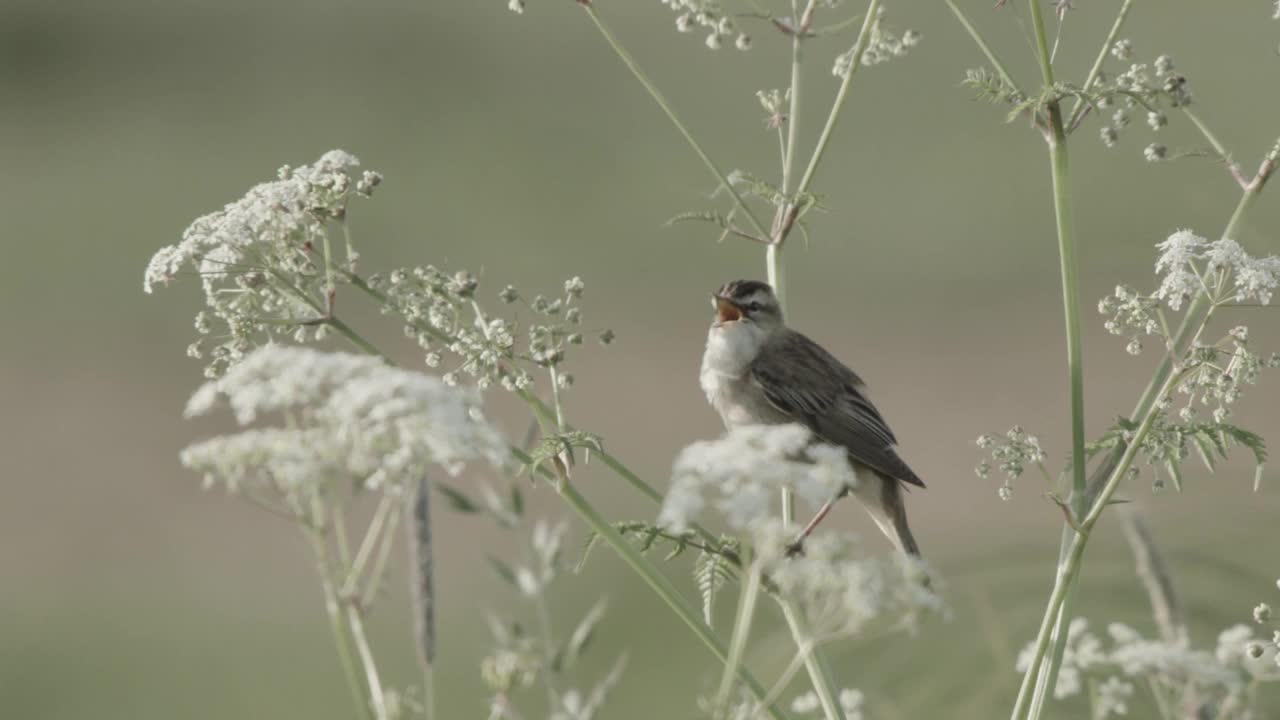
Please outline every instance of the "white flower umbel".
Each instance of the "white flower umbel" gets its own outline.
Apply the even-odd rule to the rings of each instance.
[[[1065,650],[1053,696],[1060,699],[1078,694],[1083,686],[1082,675],[1095,666],[1106,662],[1106,656],[1096,635],[1089,631],[1087,621],[1082,618],[1077,618],[1069,624]],[[1033,647],[1029,646],[1020,653],[1015,666],[1018,672],[1024,672],[1029,667],[1033,654]]]
[[[1280,282],[1280,256],[1250,257],[1236,241],[1226,238],[1211,242],[1187,230],[1179,230],[1157,246],[1161,253],[1156,264],[1156,272],[1165,274],[1154,296],[1164,301],[1176,311],[1185,299],[1206,292],[1215,303],[1232,298],[1237,302],[1256,300],[1262,304],[1269,304],[1273,294]]]
[[[228,255],[223,273],[233,273],[235,260],[263,252],[275,252],[280,244],[298,246],[322,230],[323,222],[344,207],[352,182],[349,172],[359,165],[359,160],[345,151],[335,150],[325,154],[313,164],[294,168],[282,167],[276,180],[256,185],[242,198],[227,205],[221,210],[198,218],[185,230],[181,243],[163,248],[152,258],[144,277],[144,290],[149,293],[158,285],[167,284],[185,266],[197,269],[198,263],[212,251],[219,248]],[[211,293],[217,274],[206,276],[206,291]]]
[[[484,419],[475,390],[449,387],[436,378],[387,366],[380,358],[342,353],[324,353],[304,348],[267,345],[247,355],[221,378],[207,383],[194,394],[185,410],[188,417],[206,414],[225,399],[240,425],[248,425],[269,414],[284,418],[283,427],[250,429],[193,445],[182,452],[183,464],[205,475],[206,482],[222,481],[233,490],[250,480],[290,495],[304,486],[317,486],[340,477],[373,488],[418,477],[428,464],[437,464],[456,475],[467,461],[482,460],[501,466],[508,451],[497,431]]]
[[[1109,647],[1090,631],[1085,619],[1077,618],[1070,624],[1066,649],[1055,692],[1058,699],[1078,694],[1084,689],[1084,677],[1105,678],[1095,694],[1095,718],[1127,714],[1127,701],[1134,691],[1130,680],[1158,684],[1168,687],[1194,687],[1203,700],[1222,699],[1239,692],[1251,681],[1262,682],[1280,680],[1280,669],[1275,663],[1277,648],[1250,626],[1238,625],[1221,632],[1214,652],[1193,648],[1187,639],[1172,641],[1145,638],[1135,629],[1119,622],[1108,625]],[[1018,671],[1024,670],[1031,656],[1029,647],[1019,656]]]
[[[779,518],[753,522],[750,538],[764,572],[777,587],[779,594],[804,614],[815,638],[824,641],[856,635],[870,622],[884,620],[912,629],[918,616],[925,611],[944,612],[941,600],[927,585],[927,570],[919,559],[896,553],[886,558],[868,556],[850,534],[830,530],[816,532],[807,540],[803,554],[789,558],[783,551],[793,531],[784,528]]]
[[[839,691],[838,700],[845,714],[846,720],[863,720],[864,695],[861,690],[846,688]],[[797,715],[817,717],[821,715],[821,709],[820,700],[814,692],[810,691],[796,697],[791,704],[791,711]]]
[[[326,263],[339,263],[331,254],[327,234],[329,223],[344,221],[352,196],[370,196],[383,177],[368,171],[357,178],[353,174],[360,161],[350,154],[336,149],[325,154],[312,165],[280,168],[277,179],[254,186],[241,198],[193,222],[184,233],[181,242],[160,249],[150,260],[144,275],[144,290],[148,293],[187,272],[202,279],[208,309],[196,323],[202,335],[211,333],[210,316],[219,319],[225,330],[191,345],[190,354],[210,359],[208,376],[217,376],[260,342],[261,338],[290,333],[300,342],[309,335],[303,323],[318,321],[332,308],[333,273]],[[345,264],[352,267],[357,257],[347,237]]]
[[[680,452],[674,464],[672,484],[659,515],[658,525],[683,533],[708,505],[722,513],[733,528],[745,528],[753,521],[774,515],[771,506],[780,488],[788,488],[816,509],[845,487],[855,486],[856,478],[843,449],[815,443],[811,433],[799,424],[747,426],[735,428],[719,439],[694,443]]]

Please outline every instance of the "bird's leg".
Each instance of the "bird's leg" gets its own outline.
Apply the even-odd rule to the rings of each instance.
[[[847,494],[849,490],[845,489],[825,503],[808,523],[804,526],[795,540],[787,546],[786,553],[788,557],[792,557],[803,554],[805,541],[813,532],[819,524],[830,512],[836,502]]]

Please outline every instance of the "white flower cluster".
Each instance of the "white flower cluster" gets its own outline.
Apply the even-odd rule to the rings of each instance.
[[[148,293],[186,271],[201,276],[209,310],[196,317],[196,329],[204,337],[189,347],[189,356],[211,359],[205,375],[214,378],[256,345],[255,336],[273,337],[282,329],[300,342],[306,339],[308,328],[301,323],[323,317],[326,301],[324,259],[316,250],[323,242],[327,222],[344,219],[352,195],[370,196],[383,177],[376,172],[365,172],[358,180],[353,174],[360,161],[345,151],[333,150],[310,165],[280,168],[277,180],[257,185],[240,199],[194,221],[184,233],[180,243],[160,249],[150,261],[144,275],[144,290]],[[225,325],[225,334],[213,335],[213,317]],[[357,257],[348,245],[346,263],[354,263]]]
[[[1184,107],[1193,101],[1187,78],[1174,72],[1174,61],[1169,55],[1160,55],[1149,65],[1145,63],[1134,63],[1112,78],[1104,73],[1099,75],[1094,103],[1099,110],[1109,108],[1118,102],[1121,106],[1112,114],[1109,122],[1100,128],[1099,136],[1106,147],[1114,147],[1118,142],[1121,134],[1130,125],[1130,112],[1145,113],[1146,124],[1156,132],[1167,126],[1168,118],[1158,106],[1163,102],[1174,108]],[[1151,163],[1168,159],[1168,148],[1162,143],[1150,143],[1144,149],[1144,158]],[[1120,39],[1111,48],[1111,56],[1126,62],[1133,58],[1133,45],[1129,39]]]
[[[864,695],[860,690],[845,688],[840,691],[837,698],[844,712],[846,720],[863,720]],[[794,698],[791,704],[792,713],[802,716],[810,716],[817,717],[821,716],[821,705],[818,697],[814,692],[810,691]]]
[[[1136,290],[1125,285],[1118,285],[1113,294],[1102,299],[1098,305],[1099,313],[1110,318],[1104,323],[1104,328],[1113,335],[1127,335],[1131,338],[1125,350],[1132,355],[1139,355],[1143,348],[1141,337],[1145,335],[1158,335],[1162,330],[1158,316],[1159,299],[1142,294]]]
[[[446,272],[430,265],[394,270],[386,275],[376,274],[368,277],[368,285],[383,297],[383,313],[399,315],[405,322],[404,333],[418,343],[428,367],[436,368],[446,364],[444,351],[458,360],[442,377],[449,384],[455,384],[466,374],[483,390],[497,383],[510,392],[528,389],[534,380],[522,363],[553,371],[558,389],[571,387],[575,379],[561,367],[571,347],[584,344],[582,299],[586,283],[577,275],[563,282],[563,295],[551,297],[536,295],[527,302],[517,289],[508,285],[496,295],[505,304],[522,303],[535,318],[522,326],[511,320],[486,315],[476,300],[480,281],[469,271]],[[615,339],[612,331],[605,329],[596,338],[606,346]],[[517,336],[527,337],[527,346],[518,347]]]
[[[1037,436],[1029,434],[1019,425],[1015,425],[1001,437],[988,434],[980,435],[976,442],[979,448],[990,452],[992,460],[1006,477],[998,493],[1001,500],[1009,500],[1012,495],[1012,482],[1022,475],[1028,465],[1043,466],[1046,456]],[[984,459],[974,469],[979,478],[987,479],[992,469],[992,463]]]
[[[1259,642],[1251,627],[1238,625],[1222,632],[1218,638],[1216,650],[1212,652],[1192,648],[1186,639],[1172,642],[1145,638],[1135,629],[1119,622],[1108,625],[1109,647],[1089,629],[1086,619],[1076,618],[1069,626],[1067,644],[1054,695],[1059,699],[1079,694],[1085,689],[1085,677],[1106,678],[1096,689],[1094,717],[1104,718],[1127,713],[1135,682],[1156,682],[1172,688],[1195,688],[1202,702],[1213,703],[1241,690],[1250,680],[1271,681],[1280,679],[1280,668],[1275,665],[1276,644]],[[1033,648],[1030,644],[1018,657],[1016,669],[1024,673],[1033,656]]]
[[[705,38],[705,45],[712,50],[720,49],[727,38],[734,37],[734,44],[737,49],[745,51],[751,48],[751,39],[749,35],[739,31],[730,14],[723,11],[717,0],[661,0],[662,4],[668,7],[677,14],[675,23],[678,32],[687,33],[699,28],[708,33]]]
[[[1187,230],[1180,230],[1156,246],[1161,251],[1156,263],[1156,272],[1165,274],[1154,296],[1168,303],[1172,309],[1178,310],[1185,299],[1203,293],[1208,293],[1215,302],[1232,296],[1238,303],[1254,299],[1263,304],[1269,303],[1276,288],[1280,283],[1280,258],[1274,255],[1258,258],[1249,256],[1235,240],[1225,238],[1212,242]]]
[[[327,219],[341,214],[352,186],[351,170],[359,165],[359,160],[345,151],[335,150],[325,154],[312,165],[280,169],[277,180],[256,185],[242,198],[227,205],[224,209],[198,218],[186,230],[180,243],[162,248],[152,257],[144,277],[144,290],[150,294],[155,286],[167,284],[186,266],[198,270],[204,279],[206,292],[212,294],[217,281],[246,264],[253,265],[257,256],[275,255],[281,249],[298,251],[303,243],[319,236]]]
[[[910,29],[906,30],[900,35],[893,32],[884,25],[885,7],[881,6],[878,10],[870,31],[867,46],[862,53],[861,64],[865,66],[874,66],[904,56],[921,41],[922,37],[918,31]],[[852,49],[836,57],[833,67],[833,75],[842,78],[846,77],[852,65],[853,53]]]
[[[506,462],[507,448],[496,430],[483,419],[477,392],[449,387],[436,378],[390,367],[376,357],[340,353],[324,353],[304,348],[267,345],[250,353],[221,378],[204,384],[188,402],[186,417],[204,415],[226,400],[240,425],[250,425],[265,415],[280,415],[285,421],[280,427],[252,429],[194,444],[181,452],[184,465],[205,475],[207,484],[220,481],[233,490],[248,482],[258,482],[287,496],[335,480],[354,481],[371,488],[416,479],[428,464],[438,464],[456,475],[467,461],[484,460],[499,466]]]
[[[680,452],[674,463],[672,483],[658,518],[658,525],[683,533],[709,504],[724,515],[733,528],[745,528],[754,521],[773,515],[771,508],[780,488],[789,488],[815,509],[834,497],[842,488],[854,486],[857,481],[844,449],[816,443],[808,429],[796,424],[737,427],[718,440],[696,442]]]
[[[816,532],[806,540],[803,554],[788,558],[783,550],[792,538],[793,530],[784,527],[778,519],[753,525],[752,537],[765,573],[776,585],[780,594],[801,610],[816,638],[831,639],[854,636],[875,620],[888,619],[912,630],[921,612],[944,612],[940,597],[928,587],[928,570],[919,559],[896,553],[887,558],[868,557],[849,534],[832,531]]]

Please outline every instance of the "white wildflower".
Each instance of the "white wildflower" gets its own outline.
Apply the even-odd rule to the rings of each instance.
[[[234,487],[254,475],[287,490],[305,482],[317,483],[339,477],[361,481],[371,488],[417,476],[429,464],[436,463],[455,475],[467,461],[482,460],[501,466],[508,452],[497,432],[482,418],[477,392],[448,388],[437,378],[393,368],[376,357],[338,353],[323,353],[303,348],[267,345],[251,353],[219,379],[207,383],[194,393],[185,411],[188,417],[205,414],[225,398],[240,425],[248,425],[269,414],[279,414],[288,420],[286,428],[252,429],[191,446],[183,454],[183,464],[206,474],[207,482],[219,478]]]
[[[1105,660],[1100,641],[1088,628],[1087,620],[1077,617],[1069,623],[1065,650],[1054,692],[1055,699],[1061,699],[1079,694],[1083,686],[1082,673]],[[1015,666],[1018,672],[1024,672],[1029,668],[1034,655],[1034,645],[1030,644],[1020,653]]]
[[[819,638],[843,637],[857,633],[873,620],[891,615],[893,620],[912,626],[917,615],[924,611],[944,611],[940,598],[927,586],[928,571],[918,559],[896,554],[886,559],[867,557],[849,535],[830,531],[815,533],[806,540],[803,554],[786,558],[781,551],[793,535],[775,518],[756,522],[752,527],[752,544],[763,557],[766,572],[777,586],[781,595],[789,600],[808,618],[811,631]]]
[[[796,697],[791,704],[791,709],[794,713],[801,714],[810,714],[816,712],[820,709],[820,700],[813,691],[809,691]]]
[[[1167,302],[1172,309],[1179,310],[1185,298],[1195,295],[1203,289],[1200,280],[1193,270],[1192,262],[1200,257],[1209,242],[1187,230],[1180,230],[1156,246],[1161,251],[1156,264],[1156,273],[1165,273],[1160,286],[1155,292],[1155,296]]]
[[[737,427],[718,440],[697,442],[683,449],[674,463],[672,484],[659,515],[658,524],[679,531],[686,529],[708,504],[725,515],[733,528],[744,528],[753,520],[770,515],[771,504],[781,487],[789,488],[813,508],[819,507],[843,488],[852,486],[857,482],[844,450],[814,443],[810,432],[799,424]]]
[[[1261,603],[1254,608],[1253,613],[1253,617],[1256,623],[1266,623],[1271,619],[1272,613],[1271,607],[1265,603]]]
[[[838,698],[840,704],[846,715],[847,720],[862,720],[862,709],[864,701],[864,696],[861,690],[845,688],[840,691]]]
[[[1105,720],[1113,715],[1119,716],[1128,715],[1128,701],[1134,693],[1134,685],[1113,675],[1098,687],[1097,702],[1095,708],[1095,717],[1099,720]]]
[[[1274,291],[1280,283],[1280,258],[1274,255],[1263,258],[1246,258],[1237,265],[1234,274],[1234,281],[1237,293],[1235,297],[1238,302],[1256,299],[1263,304],[1269,304]]]

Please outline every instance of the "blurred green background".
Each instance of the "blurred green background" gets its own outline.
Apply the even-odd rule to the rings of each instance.
[[[0,319],[0,457],[0,717],[29,719],[114,718],[348,717],[350,711],[306,553],[295,531],[254,508],[201,489],[177,464],[176,451],[213,428],[180,422],[182,403],[201,378],[199,364],[183,356],[199,301],[191,281],[145,297],[141,272],[153,251],[284,164],[302,164],[340,146],[388,178],[373,202],[358,204],[352,219],[368,268],[430,262],[479,271],[487,288],[553,289],[574,273],[586,278],[590,322],[617,329],[617,345],[579,354],[569,406],[573,422],[603,434],[615,451],[660,487],[679,447],[721,431],[696,386],[710,290],[729,278],[763,275],[762,251],[694,225],[662,226],[676,212],[709,207],[713,181],[584,17],[568,0],[532,0],[524,17],[507,12],[505,2],[6,0],[0,4]],[[958,81],[980,59],[941,3],[892,3],[891,23],[923,31],[924,43],[905,59],[863,71],[816,185],[830,211],[812,216],[811,243],[788,250],[791,320],[862,372],[929,489],[909,498],[916,535],[945,582],[954,619],[928,623],[917,637],[841,644],[835,651],[842,684],[864,689],[874,718],[1003,717],[1014,690],[1013,656],[1034,630],[1048,587],[1061,517],[1030,477],[1007,504],[973,474],[976,435],[1020,423],[1041,435],[1057,463],[1066,447],[1065,377],[1058,275],[1044,146],[1024,125],[1001,125],[1004,110],[975,102]],[[1092,122],[1076,138],[1073,160],[1083,282],[1090,433],[1132,407],[1156,357],[1129,358],[1091,308],[1116,282],[1149,285],[1154,244],[1180,226],[1215,236],[1239,195],[1221,167],[1197,158],[1155,167],[1140,158],[1150,135],[1137,117],[1117,150],[1104,150]],[[1184,494],[1151,494],[1147,479],[1129,488],[1174,564],[1197,640],[1206,643],[1275,592],[1276,470],[1255,495],[1243,459],[1211,476],[1193,469]],[[1250,169],[1276,136],[1279,23],[1268,23],[1269,2],[1138,4],[1127,32],[1143,62],[1167,51],[1190,78],[1203,115]],[[778,35],[759,28],[752,52],[708,52],[697,35],[677,35],[663,6],[601,0],[602,11],[722,165],[775,176],[776,145],[752,93],[786,84],[786,51]],[[630,650],[631,667],[605,718],[695,717],[694,698],[718,678],[718,667],[604,550],[555,594],[557,621],[564,626],[602,593],[613,601],[598,647]],[[521,543],[477,520],[438,516],[444,717],[485,717],[478,665],[488,645],[482,609],[509,615],[517,606],[483,561],[484,553],[514,555]],[[1100,623],[1119,618],[1150,631],[1149,613],[1115,524],[1108,521],[1090,550],[1079,609]],[[1118,2],[1084,2],[1069,16],[1058,63],[1068,77],[1082,77]],[[416,676],[400,582],[373,619],[392,683],[409,685]],[[850,36],[812,42],[801,131],[810,148],[836,85],[829,62],[853,40]],[[966,2],[1024,81],[1036,77],[1018,12]],[[615,518],[652,518],[654,509],[599,469],[586,470],[581,487]],[[1256,388],[1237,416],[1273,441],[1280,433],[1275,383]],[[1268,192],[1239,238],[1256,252],[1275,251],[1280,209]],[[1248,321],[1263,348],[1279,345],[1280,322],[1271,310],[1234,310],[1220,326]],[[772,616],[748,661],[775,670],[789,652]],[[837,514],[879,552],[888,547],[852,505]],[[1198,139],[1177,117],[1161,141],[1190,148]],[[372,314],[362,319],[390,344],[399,332]],[[538,512],[561,514],[553,500],[534,492]],[[502,416],[512,436],[524,431],[515,414]]]

